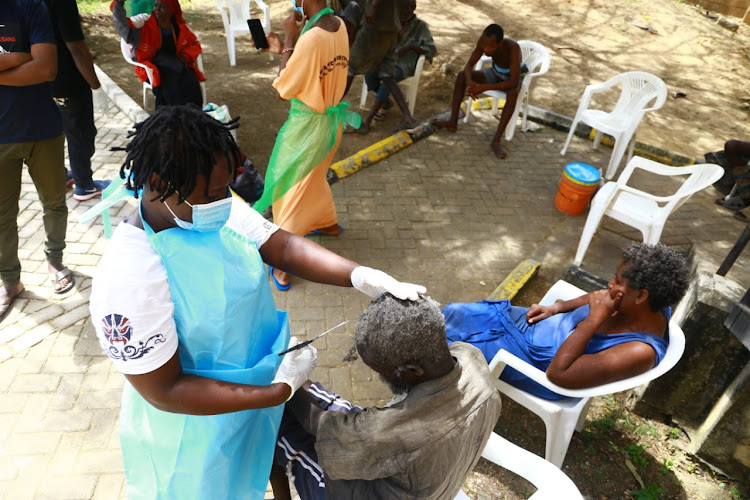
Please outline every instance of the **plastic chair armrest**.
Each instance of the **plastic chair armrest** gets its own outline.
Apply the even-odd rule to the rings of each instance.
[[[636,195],[640,197],[654,201],[658,203],[665,203],[677,199],[682,198],[688,195],[688,193],[683,193],[667,196],[656,196],[651,194],[631,187],[626,185],[622,185],[618,187],[618,190],[630,193]]]

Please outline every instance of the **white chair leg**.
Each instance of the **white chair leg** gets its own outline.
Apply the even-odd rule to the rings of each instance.
[[[594,398],[588,398],[588,401],[584,404],[576,422],[575,431],[580,433],[584,428],[586,421],[587,413],[592,402]]]
[[[232,67],[236,66],[236,60],[235,47],[234,34],[231,32],[227,32],[226,35],[228,51],[229,56],[230,66]]]
[[[593,149],[597,151],[601,140],[602,134],[599,130],[595,130],[595,136],[593,144]]]
[[[147,93],[148,89],[144,84],[143,86],[143,107],[144,111],[146,110],[147,106]]]
[[[630,146],[628,152],[627,160],[626,161],[626,165],[632,158],[634,153],[635,137],[636,136],[632,136],[629,142]]]
[[[574,119],[570,129],[563,148],[561,152],[561,155],[565,155],[568,147],[575,132],[577,126],[580,120]]]
[[[416,84],[412,81],[409,86],[405,95],[408,105],[410,114],[414,115],[414,112],[418,89]]]
[[[516,104],[505,131],[505,137],[506,141],[511,141],[514,135],[515,130],[518,117],[521,110],[522,104],[522,100],[519,95],[519,100],[516,101]]]
[[[579,242],[574,261],[574,265],[580,266],[592,239],[598,228],[604,213],[603,210],[599,211],[595,209],[595,205],[592,204]]]
[[[463,121],[464,123],[468,123],[471,112],[473,101],[474,100],[470,97],[469,97],[466,102],[466,111],[465,116]]]
[[[359,107],[361,109],[366,109],[366,104],[368,91],[367,84],[363,76],[362,86],[361,97]]]
[[[545,459],[557,467],[561,468],[574,430],[577,419],[568,421],[571,415],[563,410],[552,415],[548,415],[549,419],[544,421],[547,427],[546,432],[546,436]]]
[[[625,151],[628,145],[627,138],[619,138],[615,142],[610,160],[604,176],[607,180],[613,179],[618,169]]]

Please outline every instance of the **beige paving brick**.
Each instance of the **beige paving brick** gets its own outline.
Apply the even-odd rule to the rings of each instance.
[[[38,374],[18,374],[15,378],[9,389],[10,392],[26,392],[33,393],[48,392],[53,392],[57,389],[60,379],[60,375]]]
[[[77,407],[81,409],[90,409],[113,408],[119,407],[122,392],[121,389],[115,389],[113,390],[87,391],[81,394],[77,402]]]
[[[9,343],[10,348],[17,353],[21,352],[40,343],[49,336],[55,333],[55,329],[48,323],[43,323],[26,332],[22,335],[10,342]]]
[[[111,500],[119,497],[120,494],[125,492],[125,481],[124,474],[104,474],[98,476],[98,479],[92,500]]]
[[[92,360],[92,357],[84,356],[60,357],[48,357],[43,369],[45,373],[55,374],[84,373],[88,368]]]
[[[83,380],[83,374],[66,374],[61,376],[61,379],[57,389],[54,394],[52,399],[49,404],[48,408],[54,410],[68,410],[74,407],[79,395],[79,389]]]
[[[69,478],[78,460],[78,456],[80,452],[82,444],[85,438],[85,432],[69,432],[63,434],[60,442],[50,460],[47,473],[50,476],[57,476],[64,475]]]
[[[89,431],[93,415],[92,411],[85,410],[53,411],[47,411],[42,423],[42,429],[49,431],[63,431],[67,432],[84,431]]]
[[[95,451],[83,452],[79,454],[79,460],[74,470],[76,474],[100,474],[117,473],[122,472],[123,468],[121,452],[118,450],[107,450],[105,451]]]
[[[88,304],[82,304],[54,319],[50,322],[53,327],[60,330],[68,327],[80,320],[88,317],[89,315]]]
[[[63,330],[61,330],[58,336],[55,340],[54,344],[50,352],[50,356],[72,356],[74,352],[75,346],[78,341],[80,333],[82,327],[74,325]]]
[[[0,331],[0,344],[5,344],[21,336],[25,331],[23,327],[19,323],[12,324],[8,323],[8,325],[3,324],[3,328]]]
[[[93,450],[101,450],[107,448],[112,435],[115,430],[115,422],[119,413],[119,404],[114,407],[107,409],[94,410],[91,427],[87,433],[83,444],[82,449],[86,451]]]
[[[89,499],[93,494],[97,480],[96,475],[76,475],[76,476],[64,478],[43,478],[37,489],[35,498],[39,500],[70,500]]]
[[[50,457],[46,455],[30,455],[19,460],[18,474],[13,486],[6,495],[9,498],[21,500],[29,499],[33,499],[36,492],[37,487],[44,476]]]
[[[40,432],[36,433],[21,433],[11,435],[5,443],[4,452],[11,455],[25,455],[48,454],[52,453],[56,449],[61,438],[61,432]]]
[[[29,395],[26,404],[20,414],[15,428],[15,432],[33,432],[42,431],[42,421],[52,398],[52,393],[33,393]]]
[[[18,474],[18,469],[20,464],[18,458],[4,455],[0,455],[0,482],[13,481],[15,480]],[[8,497],[2,497],[5,498],[10,498]]]
[[[0,395],[0,413],[19,413],[28,401],[29,395],[22,393],[4,393]]]

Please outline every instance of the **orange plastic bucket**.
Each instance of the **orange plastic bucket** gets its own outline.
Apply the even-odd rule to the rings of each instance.
[[[554,204],[557,209],[563,213],[570,215],[577,216],[582,214],[599,186],[600,174],[598,170],[594,167],[586,164],[576,162],[566,165],[562,175],[558,192]]]

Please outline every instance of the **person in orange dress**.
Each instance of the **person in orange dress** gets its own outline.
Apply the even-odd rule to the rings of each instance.
[[[264,196],[254,205],[255,210],[262,211],[273,203],[274,222],[286,231],[302,236],[312,232],[317,234],[336,235],[341,232],[331,190],[326,178],[326,174],[340,142],[344,121],[358,122],[359,116],[346,109],[349,103],[341,103],[346,86],[349,52],[348,34],[344,22],[335,16],[324,0],[306,0],[303,13],[295,3],[295,10],[284,22],[285,39],[283,45],[277,33],[268,34],[269,52],[282,55],[279,75],[272,84],[281,98],[292,100],[289,118],[280,131],[266,173]],[[271,274],[278,290],[286,290],[290,286],[288,274],[271,267]],[[301,26],[297,24],[304,19],[308,20]]]

